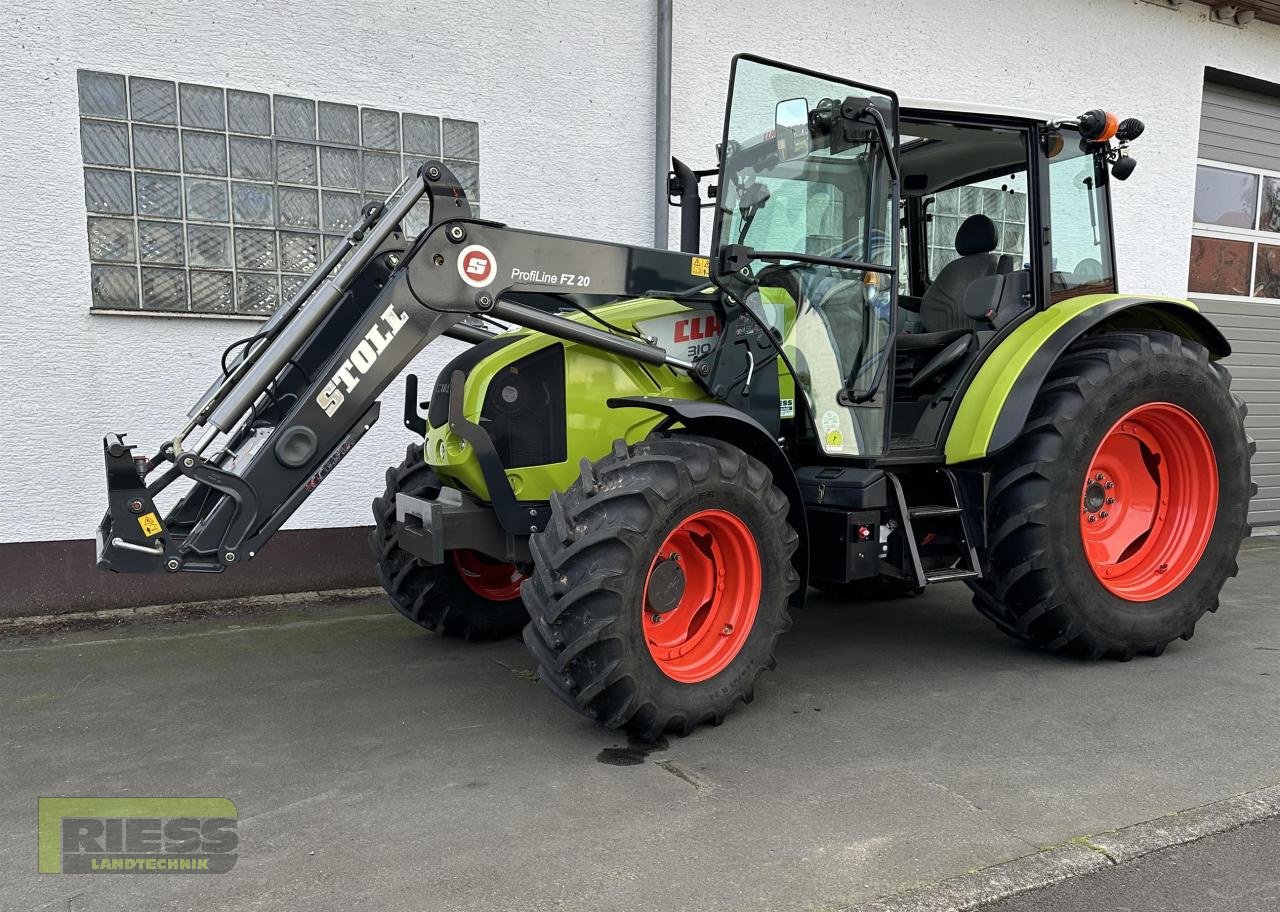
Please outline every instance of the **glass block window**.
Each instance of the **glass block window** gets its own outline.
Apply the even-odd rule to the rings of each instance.
[[[1201,162],[1197,168],[1194,204],[1194,220],[1188,283],[1189,292],[1196,295],[1243,299],[1280,300],[1280,173],[1217,162]]]
[[[441,157],[460,179],[478,211],[480,174],[479,131],[476,122],[286,95],[84,70],[77,72],[91,286],[91,307],[101,311],[267,315],[289,297],[358,217],[365,203],[381,200],[424,161]],[[426,226],[425,202],[406,219],[405,229],[413,234]]]
[[[929,257],[927,270],[930,277],[936,277],[945,265],[959,257],[954,245],[956,235],[965,219],[974,214],[985,214],[996,224],[998,238],[997,254],[1013,255],[1019,269],[1027,260],[1026,247],[1027,201],[1025,172],[1013,176],[983,181],[975,184],[953,188],[935,193],[930,207],[927,231]]]

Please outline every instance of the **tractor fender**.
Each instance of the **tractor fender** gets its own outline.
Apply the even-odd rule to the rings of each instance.
[[[800,585],[795,597],[797,608],[803,604],[808,585],[809,551],[807,520],[799,483],[792,466],[777,440],[758,421],[734,408],[719,402],[644,396],[611,397],[606,403],[612,408],[646,408],[666,415],[670,420],[660,425],[660,429],[676,422],[689,431],[732,444],[762,462],[770,469],[775,483],[789,500],[788,521],[797,533],[799,541],[793,562],[800,579]]]
[[[964,392],[946,439],[944,453],[948,465],[990,456],[1012,442],[1022,430],[1045,378],[1062,353],[1079,338],[1092,330],[1145,328],[1165,330],[1205,346],[1214,360],[1228,355],[1232,349],[1222,333],[1189,301],[1183,299],[1107,294],[1093,294],[1067,299],[1025,319],[986,358]]]

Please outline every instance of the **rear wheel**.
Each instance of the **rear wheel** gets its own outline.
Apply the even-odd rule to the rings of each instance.
[[[991,479],[985,577],[973,584],[976,606],[1009,635],[1053,651],[1126,659],[1140,653],[1158,656],[1172,639],[1191,636],[1204,612],[1217,610],[1220,588],[1237,572],[1236,553],[1248,532],[1249,462],[1253,447],[1243,428],[1244,404],[1229,391],[1229,374],[1199,345],[1162,331],[1136,330],[1091,337],[1076,344],[1060,359],[1046,379],[1020,437],[995,459]]]
[[[369,538],[377,563],[378,578],[398,612],[426,629],[472,641],[515,636],[529,619],[520,597],[520,586],[525,578],[524,569],[516,565],[500,562],[472,550],[447,551],[445,564],[433,565],[401,548],[395,530],[395,495],[401,491],[418,497],[435,498],[443,484],[425,462],[421,445],[410,445],[401,466],[388,469],[386,490],[373,504],[375,526]]]
[[[531,537],[535,571],[522,590],[531,619],[524,640],[539,663],[540,678],[566,703],[611,728],[625,727],[648,739],[670,730],[684,734],[703,722],[718,724],[738,701],[750,702],[758,676],[773,665],[776,640],[790,625],[789,602],[799,585],[791,560],[799,539],[787,522],[788,503],[764,465],[732,446],[705,437],[679,436],[648,440],[628,449],[620,440],[611,455],[588,467],[566,493],[552,497],[552,519],[545,532]]]

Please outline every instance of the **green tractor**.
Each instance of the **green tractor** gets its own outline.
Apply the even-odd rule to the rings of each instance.
[[[1109,186],[1135,169],[1127,150],[1143,125],[1098,110],[1070,120],[1017,111],[902,103],[889,91],[745,55],[735,57],[718,170],[697,172],[676,161],[670,187],[682,210],[682,253],[528,232],[472,217],[465,193],[445,166],[431,161],[364,217],[290,302],[239,347],[176,437],[147,459],[113,433],[104,440],[110,507],[98,531],[99,567],[121,571],[218,571],[252,557],[378,418],[378,396],[424,346],[442,334],[473,344],[443,369],[426,403],[409,376],[403,423],[418,436],[374,503],[373,543],[379,578],[399,612],[425,628],[474,640],[522,634],[550,691],[597,722],[650,737],[719,721],[752,691],[811,586],[850,598],[916,592],[933,583],[965,581],[979,610],[1008,635],[1051,651],[1128,660],[1189,636],[1235,570],[1252,490],[1243,403],[1230,392],[1225,338],[1188,300],[1117,293]],[[414,239],[400,233],[402,218],[425,197],[432,224]],[[713,208],[711,256],[699,256],[701,212]],[[153,498],[176,481],[186,489],[162,518]]]

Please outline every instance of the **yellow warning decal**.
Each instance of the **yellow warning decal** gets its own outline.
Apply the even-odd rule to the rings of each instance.
[[[162,526],[155,512],[150,512],[137,518],[143,534],[148,537],[152,537],[158,535],[162,532]]]
[[[691,275],[705,278],[709,277],[710,262],[709,258],[701,257],[693,257],[691,261]]]

